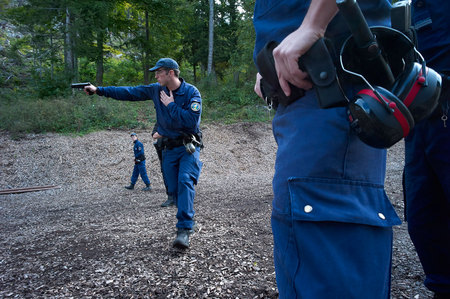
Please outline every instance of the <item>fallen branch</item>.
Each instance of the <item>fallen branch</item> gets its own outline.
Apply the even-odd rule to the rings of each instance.
[[[13,194],[18,193],[33,192],[46,190],[55,189],[59,189],[60,187],[61,186],[54,185],[50,185],[48,186],[39,186],[20,188],[16,188],[0,190],[0,195]]]

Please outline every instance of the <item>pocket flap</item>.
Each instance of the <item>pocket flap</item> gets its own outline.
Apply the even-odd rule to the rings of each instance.
[[[379,185],[356,181],[336,179],[300,178],[289,178],[289,189],[291,200],[291,206],[294,219],[304,221],[324,221],[353,223],[384,227],[402,224],[389,200],[384,190],[383,186]]]

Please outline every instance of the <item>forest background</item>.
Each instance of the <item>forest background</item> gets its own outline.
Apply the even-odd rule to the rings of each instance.
[[[130,86],[147,84],[155,82],[153,74],[147,70],[161,57],[172,57],[180,63],[181,77],[199,87],[203,100],[203,121],[217,121],[224,122],[269,120],[268,113],[262,101],[253,92],[256,70],[252,57],[255,37],[252,22],[254,0],[112,0],[106,1],[81,0],[0,0],[0,129],[9,131],[14,137],[26,133],[36,133],[51,132],[83,134],[92,131],[113,128],[118,129],[151,129],[156,121],[152,102],[128,102],[112,101],[97,96],[87,97],[83,92],[70,90],[70,82],[89,82],[98,86]]]

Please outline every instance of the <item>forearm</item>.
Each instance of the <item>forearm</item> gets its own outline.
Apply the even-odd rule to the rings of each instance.
[[[313,88],[306,73],[299,69],[298,64],[299,58],[306,53],[317,40],[323,37],[329,23],[338,11],[336,3],[332,0],[312,0],[305,17],[300,27],[290,34],[281,42],[279,46],[274,49],[273,54],[275,65],[281,88],[288,97],[291,93],[291,89],[289,83],[306,90]]]
[[[177,123],[182,124],[185,129],[191,130],[195,128],[197,128],[196,127],[200,121],[200,113],[197,113],[190,110],[186,110],[176,104],[176,103],[172,103],[167,106],[169,113],[172,119],[174,119]]]
[[[137,87],[116,87],[113,86],[109,87],[97,87],[97,94],[103,96],[112,98],[117,100],[126,101],[141,101],[150,100],[150,99],[141,88]]]
[[[338,10],[335,0],[312,0],[310,6],[306,15],[299,29],[302,30],[306,30],[318,35],[318,39],[319,38],[323,37],[328,25],[336,14],[337,14]]]

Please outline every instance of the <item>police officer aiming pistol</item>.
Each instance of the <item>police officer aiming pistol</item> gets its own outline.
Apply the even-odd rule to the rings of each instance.
[[[178,63],[170,58],[161,58],[150,71],[155,72],[157,83],[132,87],[98,87],[90,85],[83,88],[87,94],[91,93],[123,101],[143,101],[152,100],[156,111],[158,133],[162,139],[163,173],[168,188],[168,192],[177,208],[177,236],[173,243],[174,247],[184,249],[189,247],[189,236],[193,232],[194,222],[194,207],[195,187],[199,178],[202,166],[200,159],[201,135],[199,126],[201,121],[202,101],[200,93],[196,87],[186,82],[179,76],[180,72]]]

